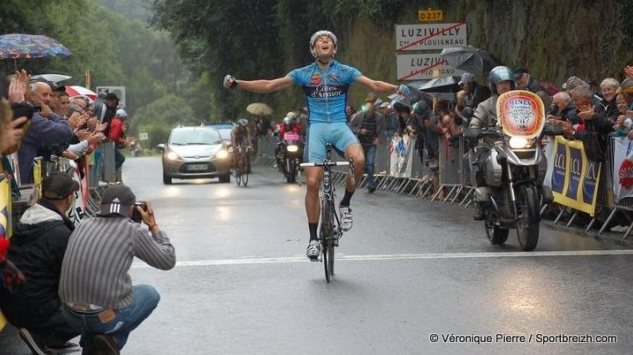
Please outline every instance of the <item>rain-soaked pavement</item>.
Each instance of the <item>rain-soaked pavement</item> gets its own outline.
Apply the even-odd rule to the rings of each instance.
[[[170,186],[162,185],[159,158],[136,158],[127,160],[123,177],[141,199],[149,199],[155,207],[161,228],[168,232],[177,251],[178,265],[168,272],[156,270],[137,262],[131,272],[134,282],[153,284],[163,296],[157,309],[131,336],[122,354],[423,354],[617,354],[632,353],[633,311],[629,305],[631,298],[633,249],[613,232],[599,239],[576,228],[552,227],[549,222],[542,226],[539,244],[534,252],[521,252],[513,232],[505,246],[491,246],[483,234],[483,225],[471,219],[472,210],[458,206],[379,191],[371,195],[361,189],[354,197],[355,228],[344,236],[337,251],[336,276],[330,284],[325,282],[322,263],[306,261],[304,253],[308,238],[303,201],[305,186],[284,184],[280,174],[268,166],[256,166],[247,188],[210,180],[179,181]],[[10,325],[0,335],[0,354],[28,355],[28,351]]]

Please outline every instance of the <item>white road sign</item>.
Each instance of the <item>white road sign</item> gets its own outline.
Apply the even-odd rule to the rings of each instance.
[[[407,25],[396,25],[396,51],[408,51],[429,50],[442,49],[446,47],[459,46],[463,46],[467,45],[467,30],[465,21],[458,23],[419,24]]]
[[[446,63],[439,53],[428,53],[424,54],[405,54],[397,55],[397,72],[398,80],[402,81],[409,80],[419,80],[432,79],[433,77],[434,70],[439,70],[440,76],[452,75],[455,76],[460,76],[464,71],[456,69]]]

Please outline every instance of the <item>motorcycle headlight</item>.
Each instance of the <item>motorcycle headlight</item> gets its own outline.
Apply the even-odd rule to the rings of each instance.
[[[176,153],[172,151],[171,151],[167,153],[166,158],[169,160],[179,160],[180,158],[180,156]]]
[[[508,143],[510,147],[511,148],[515,149],[526,148],[528,147],[529,143],[528,139],[521,137],[511,137]]]
[[[297,152],[298,150],[298,146],[296,145],[288,145],[287,147],[287,151],[290,152]]]
[[[221,159],[226,159],[229,155],[228,151],[225,149],[220,149],[215,155],[216,158]]]

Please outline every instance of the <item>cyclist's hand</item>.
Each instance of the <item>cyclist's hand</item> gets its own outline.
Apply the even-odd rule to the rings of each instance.
[[[233,87],[237,86],[237,80],[231,75],[226,75],[224,78],[223,82],[223,86],[228,89],[231,88],[235,88]]]
[[[411,93],[411,89],[406,85],[404,84],[400,84],[402,85],[399,85],[397,90],[396,93],[400,95],[407,96]]]

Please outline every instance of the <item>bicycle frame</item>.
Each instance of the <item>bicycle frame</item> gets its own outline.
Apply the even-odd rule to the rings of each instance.
[[[332,179],[332,166],[349,166],[353,180],[354,171],[352,161],[344,162],[335,162],[331,160],[331,154],[332,146],[328,143],[326,146],[326,157],[322,163],[302,163],[301,167],[323,167],[323,173],[320,192],[321,214],[321,218],[318,237],[321,244],[321,252],[324,264],[326,279],[328,283],[334,274],[334,248],[338,246],[338,242],[343,233],[335,204],[335,188]]]

